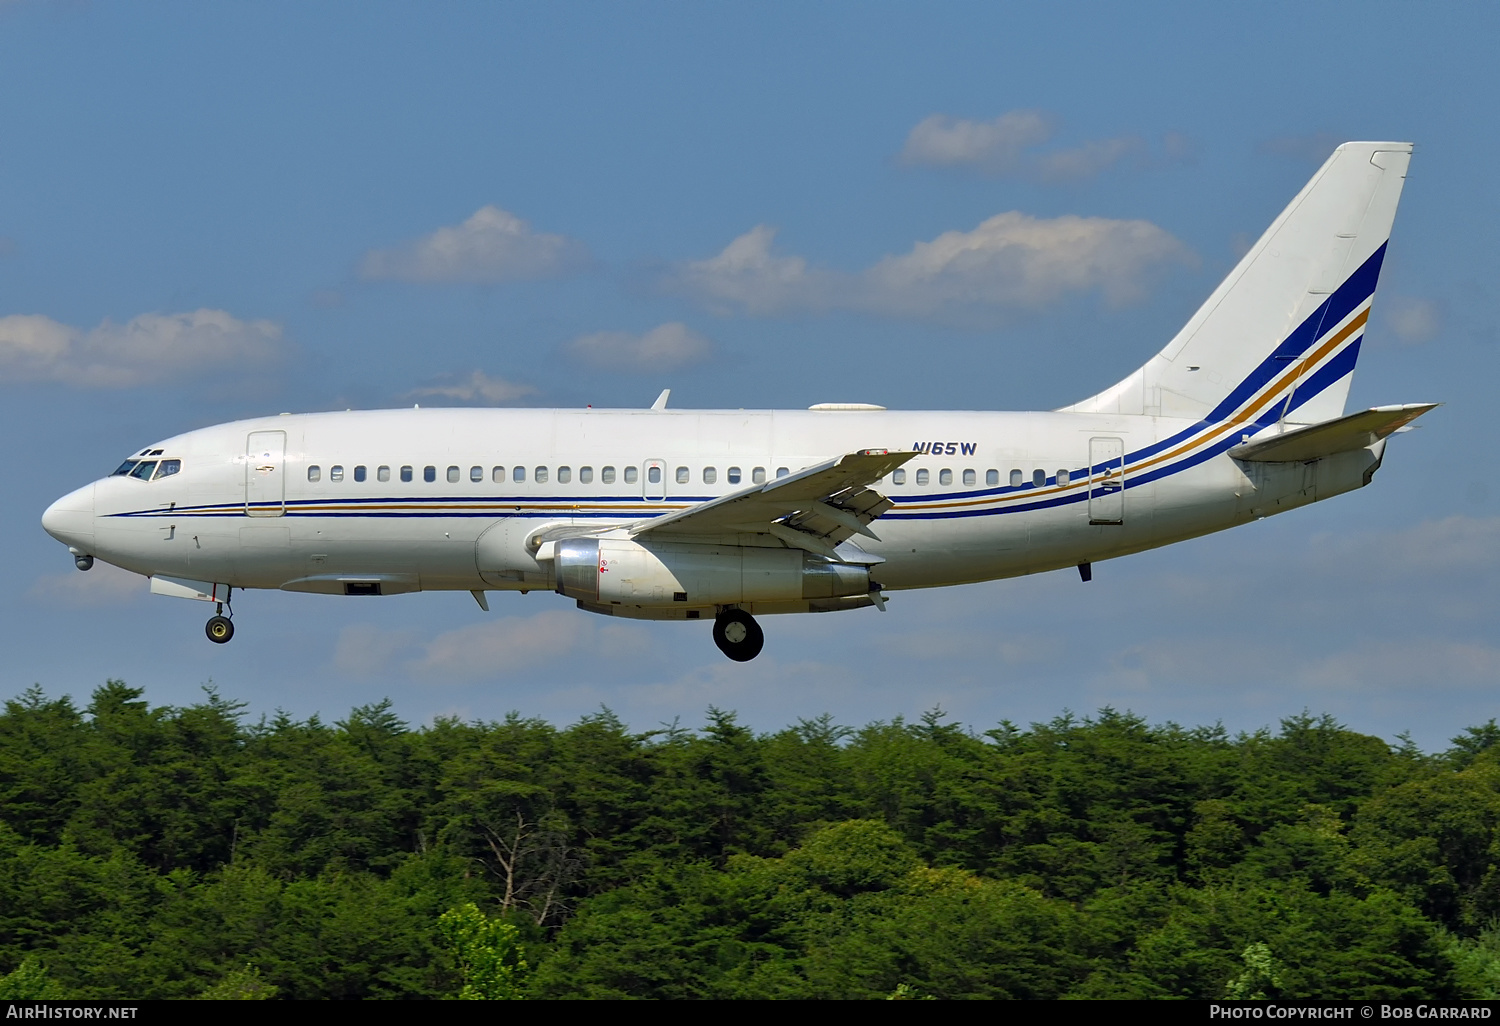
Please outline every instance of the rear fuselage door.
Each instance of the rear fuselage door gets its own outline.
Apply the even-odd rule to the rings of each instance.
[[[1123,468],[1124,444],[1122,439],[1114,437],[1095,437],[1090,439],[1089,524],[1118,525],[1123,523],[1124,502],[1124,479]]]
[[[251,432],[247,438],[245,491],[246,515],[253,517],[279,517],[285,514],[285,455],[286,433],[280,430]]]

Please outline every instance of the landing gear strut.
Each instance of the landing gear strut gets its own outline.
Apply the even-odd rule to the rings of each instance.
[[[732,660],[743,662],[753,659],[761,652],[764,642],[763,631],[751,615],[741,609],[726,609],[716,617],[713,629],[713,638],[718,648]]]
[[[234,632],[232,620],[224,616],[224,603],[217,603],[217,614],[208,620],[205,627],[205,632],[209,640],[217,644],[224,644],[232,639]]]

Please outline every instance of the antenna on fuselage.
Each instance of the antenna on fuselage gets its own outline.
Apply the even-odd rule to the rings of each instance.
[[[667,402],[671,391],[670,387],[662,391],[650,408],[652,410],[666,410]]]

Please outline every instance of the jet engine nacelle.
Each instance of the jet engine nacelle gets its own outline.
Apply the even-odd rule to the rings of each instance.
[[[871,588],[867,567],[831,562],[796,549],[654,542],[649,545],[630,540],[589,538],[556,542],[554,553],[557,592],[588,603],[617,603],[641,606],[667,606],[684,602],[694,606],[733,605],[757,602],[780,602],[867,595]]]

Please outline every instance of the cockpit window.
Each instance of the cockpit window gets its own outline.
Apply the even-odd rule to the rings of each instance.
[[[181,459],[155,460],[142,460],[138,458],[127,459],[110,476],[127,476],[146,481],[167,477],[179,473],[181,469]],[[163,450],[157,449],[152,454],[159,455]]]

